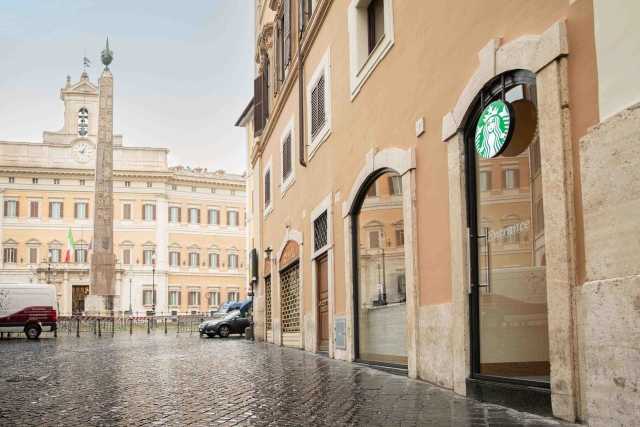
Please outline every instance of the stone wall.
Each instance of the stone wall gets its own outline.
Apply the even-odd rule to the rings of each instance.
[[[581,370],[582,413],[585,421],[594,426],[636,425],[640,407],[640,214],[640,110],[639,104],[612,117],[594,128],[581,141],[581,169],[583,196],[586,263],[586,281],[577,296]]]

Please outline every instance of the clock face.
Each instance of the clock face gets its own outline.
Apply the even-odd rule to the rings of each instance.
[[[92,159],[95,152],[95,147],[91,142],[87,141],[82,141],[73,145],[72,149],[75,157],[77,161],[84,163],[88,162]]]

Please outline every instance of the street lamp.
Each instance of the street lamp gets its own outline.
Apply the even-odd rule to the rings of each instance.
[[[156,257],[155,250],[152,255],[152,315],[155,316],[156,301],[155,284],[155,277],[156,261]]]
[[[132,313],[132,274],[133,266],[131,263],[129,266],[129,315],[133,314]]]
[[[51,284],[51,265],[52,257],[50,253],[48,254],[47,263],[47,284]]]

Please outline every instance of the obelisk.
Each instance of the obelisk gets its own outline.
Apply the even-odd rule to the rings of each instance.
[[[102,313],[114,310],[114,300],[115,290],[114,281],[115,257],[113,249],[113,77],[109,69],[113,56],[107,39],[105,48],[100,55],[105,67],[99,80],[98,142],[97,141],[95,174],[93,251],[91,263],[91,272],[90,297],[92,303],[89,311]]]

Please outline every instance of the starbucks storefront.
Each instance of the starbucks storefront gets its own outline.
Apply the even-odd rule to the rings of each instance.
[[[454,326],[454,390],[480,400],[497,403],[523,410],[570,419],[575,419],[575,380],[571,288],[575,280],[572,253],[574,230],[570,219],[573,200],[572,185],[565,177],[572,175],[571,142],[566,130],[569,118],[568,102],[563,98],[567,80],[565,25],[561,21],[539,36],[526,36],[501,46],[493,39],[480,53],[480,64],[453,108],[443,119],[443,140],[448,143],[449,173],[449,188],[451,236],[452,279],[454,307],[468,319]]]

